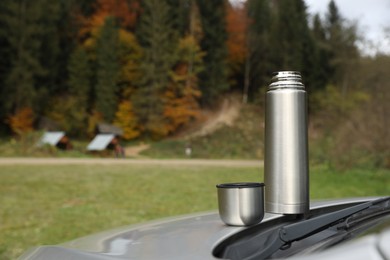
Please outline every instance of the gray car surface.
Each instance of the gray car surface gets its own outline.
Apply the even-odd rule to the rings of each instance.
[[[261,230],[261,228],[283,222],[284,215],[266,213],[262,222],[254,226],[246,227],[227,226],[221,221],[217,212],[206,212],[190,215],[170,218],[132,226],[119,228],[82,238],[59,245],[34,248],[22,255],[19,259],[54,259],[58,260],[65,259],[168,259],[172,260],[179,259],[221,259],[221,249],[225,242],[240,234],[256,229]],[[360,237],[319,252],[303,251],[294,255],[289,259],[390,259],[390,226],[384,226],[375,233]],[[311,212],[319,212],[324,210],[331,211],[372,200],[376,198],[352,198],[348,199],[334,200],[312,202],[310,206]]]

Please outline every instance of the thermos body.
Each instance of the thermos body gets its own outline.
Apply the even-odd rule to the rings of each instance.
[[[271,85],[268,88],[266,95],[265,134],[265,172],[264,181],[266,185],[265,190],[265,208],[266,212],[285,214],[301,214],[306,213],[309,209],[309,182],[308,149],[307,114],[307,99],[306,92],[302,83],[300,74],[297,72],[279,72],[274,75]]]

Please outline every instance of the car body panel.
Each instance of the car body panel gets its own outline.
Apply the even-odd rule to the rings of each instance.
[[[249,227],[241,227],[227,226],[221,221],[217,212],[206,212],[186,216],[170,218],[132,226],[119,228],[82,238],[57,246],[46,246],[33,249],[23,255],[20,259],[54,259],[58,260],[63,259],[169,259],[173,260],[178,259],[217,259],[213,254],[213,250],[223,241],[233,235],[248,228]],[[365,248],[364,252],[370,255],[365,255],[360,252],[358,256],[369,256],[373,259],[384,259],[383,254],[390,255],[388,250],[390,231],[379,236],[372,236],[363,241],[364,247],[361,244],[357,245],[359,249]],[[311,210],[348,204],[368,201],[376,198],[353,198],[349,199],[335,200],[313,202],[311,205]],[[263,220],[259,225],[274,219],[283,217],[283,215],[266,213]],[[378,253],[378,245],[381,245],[385,253]],[[332,250],[326,250],[326,253],[331,253]],[[383,258],[376,258],[378,255]]]

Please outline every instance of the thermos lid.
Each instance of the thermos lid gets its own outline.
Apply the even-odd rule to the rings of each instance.
[[[248,182],[244,182],[240,183],[225,183],[216,185],[217,188],[249,188],[262,187],[266,185],[264,183]]]

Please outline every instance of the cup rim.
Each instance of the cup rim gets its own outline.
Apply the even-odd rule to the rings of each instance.
[[[217,184],[216,187],[219,188],[236,188],[240,189],[245,188],[251,188],[264,187],[265,185],[264,183],[252,182],[238,182],[236,183],[227,183]]]

